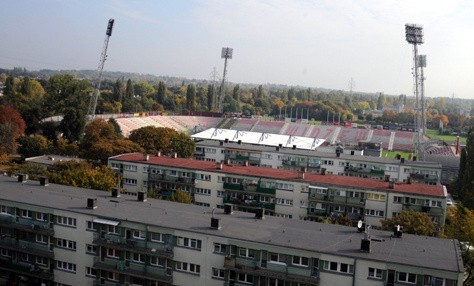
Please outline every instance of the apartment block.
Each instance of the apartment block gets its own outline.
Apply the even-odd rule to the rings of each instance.
[[[387,158],[367,156],[361,156],[362,151],[352,150],[345,150],[339,147],[333,148],[333,152],[325,152],[276,147],[211,140],[197,141],[194,158],[198,160],[217,162],[229,161],[234,164],[242,164],[247,161],[249,165],[290,170],[298,170],[302,167],[306,167],[308,172],[320,173],[324,169],[326,173],[344,176],[349,176],[382,180],[388,180],[396,182],[417,182],[427,184],[441,184],[442,167],[440,163],[423,161]]]
[[[440,228],[445,222],[447,193],[444,186],[415,183],[402,183],[347,176],[339,176],[323,172],[319,173],[307,172],[307,168],[303,167],[298,171],[251,166],[247,163],[239,164],[211,162],[163,156],[147,155],[133,153],[120,155],[109,158],[109,167],[119,172],[122,178],[122,186],[126,193],[136,194],[140,191],[154,196],[167,198],[179,189],[191,195],[194,204],[215,208],[224,208],[224,204],[233,204],[238,210],[254,212],[256,208],[263,208],[267,215],[306,220],[314,220],[330,216],[334,217],[342,214],[351,217],[355,223],[361,219],[373,226],[380,226],[380,220],[393,217],[405,209],[426,212]]]
[[[40,182],[4,176],[0,178],[0,283],[4,285],[148,285],[257,286],[282,285],[286,286],[323,285],[358,286],[411,285],[462,285],[464,271],[458,240],[408,235],[399,230],[388,232],[272,217],[257,213],[238,212],[228,208],[223,210],[147,198],[146,194],[132,195],[84,189],[47,183],[44,179]]]

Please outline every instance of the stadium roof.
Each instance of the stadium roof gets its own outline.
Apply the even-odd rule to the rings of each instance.
[[[325,140],[316,138],[295,136],[276,134],[255,132],[234,130],[228,129],[211,128],[206,130],[191,136],[191,137],[200,139],[223,140],[227,140],[230,142],[238,142],[252,144],[271,146],[279,146],[288,148],[292,148],[310,150],[314,150],[322,144]]]

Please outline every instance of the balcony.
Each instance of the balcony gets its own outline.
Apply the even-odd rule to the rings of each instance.
[[[276,193],[276,188],[272,187],[262,187],[260,183],[257,187],[257,193],[267,194],[271,195],[275,195]]]
[[[258,208],[260,207],[265,209],[274,211],[275,209],[275,205],[274,203],[260,202],[256,200],[245,200],[237,198],[224,198],[223,202],[224,202],[225,205],[226,203],[233,204],[238,207],[251,208]]]
[[[194,178],[173,176],[162,174],[156,174],[150,173],[149,176],[149,180],[154,181],[156,181],[174,183],[186,185],[194,185],[195,181],[195,179]]]
[[[265,262],[267,263],[261,263],[253,259],[249,259],[237,257],[232,257],[226,256],[224,263],[224,268],[235,271],[239,273],[244,273],[252,275],[269,277],[299,283],[314,285],[319,285],[319,276],[313,276],[310,268],[300,268],[289,266],[285,264],[280,264]],[[261,264],[266,264],[266,267],[261,267]]]
[[[243,184],[237,183],[228,183],[224,182],[223,187],[224,189],[235,190],[244,190],[244,188]]]
[[[362,168],[351,166],[346,166],[345,168],[344,166],[344,171],[348,173],[364,174],[368,175],[372,175],[383,176],[385,173],[385,171],[381,169],[371,168]]]
[[[306,167],[308,166],[308,163],[305,161],[288,160],[282,160],[282,165],[289,166]]]
[[[94,257],[94,265],[93,267],[100,270],[117,272],[122,274],[140,278],[148,279],[173,284],[172,271],[163,267],[158,267],[144,264],[140,263],[135,263],[131,261],[126,261],[115,259]]]
[[[40,234],[52,236],[54,235],[53,223],[45,222],[38,221],[31,219],[16,217],[9,215],[0,215],[0,227],[22,230],[23,231]]]
[[[9,249],[15,251],[32,254],[32,255],[36,255],[49,258],[54,258],[54,253],[48,244],[42,244],[38,243],[19,240],[13,237],[3,237],[0,241],[0,245],[2,248]]]
[[[99,246],[103,246],[116,249],[128,251],[132,251],[138,253],[169,258],[173,258],[174,255],[173,250],[173,246],[168,244],[150,241],[137,239],[128,239],[115,235],[103,233],[101,234],[95,232],[93,243]]]
[[[16,273],[23,276],[36,278],[38,279],[54,281],[54,276],[52,271],[41,268],[36,267],[32,264],[25,263],[19,262],[14,262],[7,260],[0,259],[0,269]]]

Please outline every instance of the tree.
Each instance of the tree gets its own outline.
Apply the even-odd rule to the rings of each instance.
[[[60,122],[59,129],[63,134],[64,137],[71,142],[77,141],[81,138],[82,132],[86,123],[86,115],[84,111],[80,109],[72,107],[65,108],[63,120]]]
[[[431,219],[426,213],[413,211],[402,210],[402,212],[396,216],[390,219],[382,220],[382,228],[386,230],[393,230],[396,225],[402,226],[404,231],[411,234],[424,235],[432,235],[435,231],[435,225]]]
[[[108,121],[108,123],[112,125],[114,127],[114,131],[117,138],[119,138],[123,136],[121,129],[118,123],[114,118],[110,118]]]
[[[188,85],[186,93],[186,106],[189,111],[193,111],[195,110],[196,94],[196,90],[194,85],[193,84],[189,84],[191,85]]]
[[[193,140],[187,135],[184,133],[178,133],[175,137],[171,139],[171,143],[173,147],[173,150],[177,153],[179,157],[184,158],[189,158],[193,156],[195,149],[195,144]]]
[[[214,86],[213,84],[209,84],[208,86],[207,93],[207,107],[210,112],[213,108],[214,100]]]
[[[10,106],[6,105],[0,105],[0,154],[13,154],[16,150],[17,144],[16,140],[24,133],[25,129],[25,123],[18,112]]]
[[[17,141],[19,145],[16,151],[25,158],[43,155],[48,153],[50,148],[50,143],[47,138],[39,134],[35,134],[30,136],[23,136],[18,138]]]
[[[87,124],[84,129],[84,135],[81,141],[81,149],[87,152],[87,149],[91,147],[95,143],[102,140],[111,140],[116,139],[116,135],[115,130],[113,125],[102,119],[95,119]]]
[[[83,114],[87,114],[87,109],[90,98],[90,94],[93,90],[89,81],[76,79],[71,75],[56,75],[51,77],[46,84],[46,92],[44,100],[48,105],[44,105],[44,114],[48,116],[51,115],[64,115],[67,108],[74,108],[81,111]]]
[[[123,84],[121,80],[117,80],[114,85],[113,88],[113,97],[114,101],[121,102],[122,102],[124,92],[123,88]]]
[[[385,102],[385,97],[383,93],[379,93],[379,95],[377,101],[377,110],[382,110],[384,106]]]
[[[172,195],[170,199],[171,201],[176,202],[188,204],[190,204],[192,203],[192,199],[191,195],[187,192],[183,191],[182,190],[178,188]]]
[[[235,85],[233,89],[233,91],[232,96],[234,100],[239,101],[240,101],[240,89],[239,85]]]
[[[166,86],[164,82],[163,81],[159,81],[157,91],[155,99],[158,103],[163,105],[165,101],[166,91]]]
[[[93,143],[88,150],[82,150],[82,156],[86,159],[91,160],[95,162],[99,162],[106,166],[108,158],[114,156],[125,153],[143,152],[144,150],[137,144],[127,139],[116,139],[112,140],[103,140]]]
[[[467,137],[466,147],[462,149],[461,154],[459,171],[458,178],[458,191],[459,197],[463,204],[470,209],[474,209],[474,126],[469,129]]]

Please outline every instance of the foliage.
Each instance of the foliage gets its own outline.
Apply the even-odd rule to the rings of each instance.
[[[404,231],[411,234],[424,235],[432,235],[435,231],[435,225],[431,219],[426,213],[422,212],[410,211],[406,210],[402,210],[402,212],[396,216],[390,219],[381,220],[382,226],[383,229],[392,231],[396,225],[402,225]]]
[[[457,194],[462,203],[467,207],[474,210],[474,127],[471,127],[468,133],[466,144],[466,147],[462,149],[461,154],[459,171],[458,178],[458,183]]]
[[[13,154],[16,150],[17,144],[16,139],[24,133],[25,129],[25,123],[18,112],[10,106],[6,105],[0,105],[0,154]]]
[[[40,176],[47,176],[48,172],[47,171],[43,166],[37,164],[29,163],[31,162],[26,162],[22,164],[17,164],[13,163],[10,167],[8,172],[10,175],[15,174],[27,174],[31,180],[38,180]]]
[[[78,187],[94,189],[108,191],[117,185],[118,179],[118,175],[106,166],[94,167],[90,164],[85,162],[68,161],[66,162],[60,162],[56,163],[48,169],[48,176],[51,183],[67,185]]]
[[[137,144],[127,139],[115,139],[113,140],[101,140],[94,143],[87,149],[83,149],[81,153],[83,158],[94,161],[97,161],[105,165],[109,157],[125,153],[143,152],[143,148],[142,148]]]
[[[81,133],[83,130],[86,123],[86,115],[84,111],[78,108],[71,107],[67,107],[64,111],[64,116],[59,126],[59,130],[63,133],[63,137],[72,142],[78,141],[81,137]]]
[[[23,156],[23,158],[38,156],[48,153],[50,149],[50,144],[49,140],[45,137],[39,134],[35,134],[30,136],[23,136],[18,138],[17,141],[19,145],[16,151]]]
[[[187,192],[180,190],[182,189],[177,189],[172,195],[170,199],[170,201],[177,202],[181,203],[190,204],[192,203],[192,199],[191,195]]]

